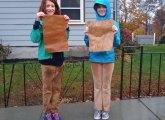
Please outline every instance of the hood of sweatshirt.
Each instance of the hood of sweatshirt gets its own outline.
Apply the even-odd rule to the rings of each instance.
[[[95,2],[94,7],[93,7],[96,13],[96,20],[100,21],[104,20],[108,20],[111,19],[111,9],[109,0],[95,0]],[[100,17],[97,12],[96,10],[97,4],[100,4],[105,6],[106,8],[106,15],[104,17]]]

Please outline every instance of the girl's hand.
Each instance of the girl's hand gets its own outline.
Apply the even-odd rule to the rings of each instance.
[[[86,26],[84,31],[87,36],[88,34],[89,28],[87,27],[89,26]]]
[[[64,14],[64,18],[67,23],[67,27],[68,29],[68,24],[70,19],[69,16],[65,15]]]
[[[112,31],[116,33],[118,30],[118,29],[114,24],[112,27]]]
[[[70,19],[69,17],[70,16],[64,15],[64,18],[68,23]]]
[[[45,13],[41,12],[38,12],[36,17],[36,21],[37,21],[41,20],[44,15],[45,17]]]

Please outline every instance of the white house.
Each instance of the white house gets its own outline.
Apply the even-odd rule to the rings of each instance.
[[[30,35],[29,37],[32,27],[32,25],[34,22],[36,14],[38,11],[41,1],[42,0],[0,0],[0,39],[2,44],[6,46],[7,45],[11,46],[13,49],[13,53],[17,51],[19,52],[19,55],[24,47],[24,51],[28,51],[30,47],[31,48],[36,48],[34,47],[38,45],[33,43],[30,40]],[[62,14],[67,14],[71,19],[69,24],[70,28],[69,46],[81,46],[85,45],[83,40],[84,34],[84,26],[86,21],[91,20],[95,20],[95,14],[93,9],[94,1],[95,0],[57,0],[59,4],[62,11]],[[110,0],[111,5],[112,9],[112,13],[113,19],[118,20],[119,0]],[[20,49],[21,47],[21,50],[17,50]]]

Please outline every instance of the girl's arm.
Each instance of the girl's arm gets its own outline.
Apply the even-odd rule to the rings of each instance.
[[[85,35],[84,40],[87,47],[89,47],[89,40],[87,35]]]
[[[31,39],[32,42],[35,43],[39,43],[41,39],[41,30],[39,29],[40,23],[39,21],[35,21],[34,26],[33,24],[33,28],[30,35]]]
[[[64,18],[67,23],[67,29],[66,27],[67,35],[68,40],[69,39],[69,35],[70,31],[69,26],[68,24],[70,19],[69,16],[65,15],[64,14]]]
[[[67,39],[69,39],[70,30],[68,26],[66,30],[67,34]]]
[[[89,43],[88,34],[89,29],[86,25],[84,32],[85,32],[84,40],[87,47],[89,47]]]
[[[40,20],[41,20],[44,15],[45,17],[45,13],[43,12],[39,12],[36,14],[36,18],[35,23],[34,22],[33,28],[30,35],[31,39],[32,42],[35,43],[39,43],[41,39],[42,35],[41,32],[42,34],[42,30],[39,29],[40,25]]]
[[[113,47],[114,45],[114,47],[118,47],[120,44],[120,30],[119,25],[115,20],[114,24],[117,28],[118,29],[114,37]]]

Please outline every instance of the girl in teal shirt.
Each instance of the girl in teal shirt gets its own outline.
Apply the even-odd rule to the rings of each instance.
[[[58,110],[60,102],[61,85],[61,81],[63,70],[64,57],[64,53],[63,52],[47,53],[45,50],[43,36],[42,21],[42,17],[46,15],[60,15],[60,9],[58,5],[56,0],[42,0],[41,5],[39,9],[39,11],[36,16],[36,19],[31,32],[31,41],[35,43],[38,43],[38,59],[41,64],[42,75],[43,89],[43,111],[44,115],[43,116],[43,120],[60,120],[61,118],[59,117]],[[68,24],[69,19],[70,18],[66,15],[64,15],[64,18]],[[69,27],[66,28],[67,35],[69,35]],[[52,24],[55,25],[56,23]]]

